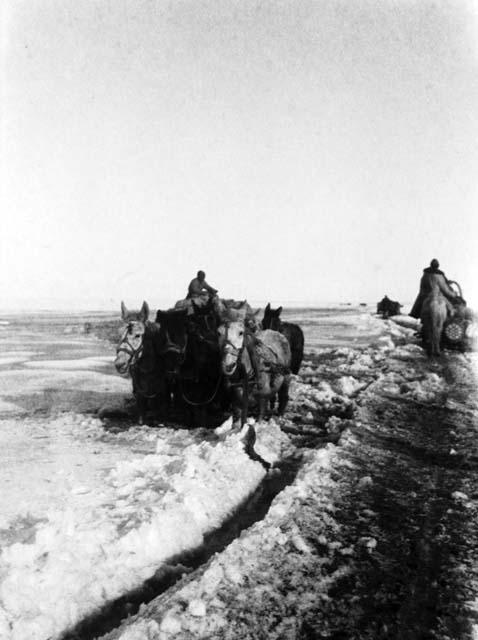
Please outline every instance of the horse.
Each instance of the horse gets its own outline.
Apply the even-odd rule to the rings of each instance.
[[[222,374],[217,329],[219,319],[216,313],[213,298],[205,306],[197,306],[192,299],[193,314],[189,316],[188,329],[188,344],[185,361],[181,369],[180,385],[181,389],[181,398],[185,406],[189,409],[191,420],[194,425],[204,422],[207,409],[211,409],[222,414],[227,407],[229,394],[225,391],[223,378]]]
[[[161,349],[160,327],[156,324],[148,321],[149,313],[148,304],[144,301],[139,311],[131,311],[126,308],[125,304],[121,301],[121,313],[122,319],[126,325],[116,349],[116,357],[114,363],[116,370],[123,375],[130,374],[132,379],[133,391],[137,407],[139,424],[143,424],[145,419],[149,401],[158,398],[164,391],[164,377],[159,356]]]
[[[205,411],[208,406],[217,401],[222,405],[222,382],[221,378],[218,340],[216,331],[217,323],[215,315],[210,313],[210,309],[202,308],[198,311],[193,302],[190,308],[177,308],[166,311],[157,310],[156,321],[161,325],[162,347],[160,352],[167,382],[172,386],[175,404],[188,410],[192,427],[198,423],[197,414]],[[191,309],[195,312],[190,314]]]
[[[429,356],[438,356],[441,354],[440,343],[442,335],[443,327],[447,317],[448,307],[447,301],[440,291],[439,287],[434,285],[422,304],[421,315],[423,342],[425,348]]]
[[[172,380],[176,380],[179,374],[181,366],[185,360],[188,337],[187,333],[188,313],[187,309],[171,309],[166,311],[158,310],[155,319],[160,328],[160,334],[162,342],[160,353],[163,368],[167,377]]]
[[[270,329],[279,332],[285,336],[289,343],[291,351],[291,364],[290,369],[293,374],[298,374],[302,362],[304,350],[304,335],[302,330],[299,325],[287,322],[282,322],[280,315],[282,311],[282,306],[274,310],[268,303],[264,311],[264,317],[261,324],[263,329]]]
[[[290,376],[291,353],[288,340],[279,332],[271,330],[264,330],[253,333],[247,329],[246,308],[244,304],[241,308],[228,310],[218,329],[222,372],[232,393],[232,403],[233,425],[236,427],[245,423],[247,418],[250,396],[257,398],[259,405],[259,421],[264,418],[268,399],[274,398],[277,393],[279,398],[279,415],[283,414],[287,405]],[[254,349],[259,368],[257,380],[255,374],[249,354],[250,349]]]

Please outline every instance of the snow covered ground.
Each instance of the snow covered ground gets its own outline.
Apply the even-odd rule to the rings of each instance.
[[[112,368],[112,345],[71,331],[67,340],[47,328],[35,334],[30,326],[19,331],[11,324],[0,327],[3,359],[0,364],[0,481],[7,490],[0,495],[0,638],[7,640],[52,640],[123,594],[141,585],[174,556],[200,547],[206,535],[220,527],[255,490],[265,477],[264,467],[245,454],[244,433],[232,433],[228,423],[219,431],[137,427],[110,431],[94,413],[104,405],[120,407],[130,392],[130,381],[117,377]],[[306,343],[322,364],[310,359],[292,385],[290,406],[285,420],[257,425],[256,451],[269,462],[279,462],[295,447],[287,433],[345,434],[345,442],[354,442],[349,429],[352,407],[370,385],[380,383],[383,392],[434,403],[444,391],[444,382],[436,372],[422,377],[413,376],[413,361],[424,357],[413,339],[415,328],[382,321],[357,308],[346,313],[310,311],[304,319]],[[248,581],[252,564],[282,548],[300,567],[312,561],[311,550],[290,514],[297,502],[319,501],[324,521],[313,520],[314,529],[325,549],[334,542],[327,537],[333,522],[334,469],[340,464],[336,447],[309,450],[295,482],[276,497],[269,514],[214,558],[204,572],[185,580],[164,600],[145,609],[123,629],[113,635],[124,640],[179,637],[236,637],[224,604],[227,595],[240,599],[241,585]],[[408,381],[391,371],[381,374],[380,367],[392,350],[408,373]],[[275,566],[273,562],[261,585],[259,604],[273,596]],[[276,637],[293,637],[297,616],[290,620],[285,615]],[[307,587],[295,584],[294,594],[286,597],[303,600]],[[330,547],[331,553],[351,554],[354,550]],[[373,548],[373,539],[359,543]]]
[[[341,637],[373,637],[353,630],[354,616],[360,615],[363,604],[357,595],[345,596],[345,602],[336,604],[330,594],[340,592],[342,584],[355,581],[359,565],[368,562],[373,566],[380,560],[372,560],[378,546],[383,544],[377,524],[378,513],[361,506],[358,496],[366,495],[378,479],[363,473],[353,454],[364,445],[354,434],[351,421],[332,417],[327,423],[331,429],[347,424],[338,447],[330,444],[321,449],[308,450],[295,481],[275,498],[265,518],[251,527],[205,566],[144,607],[119,629],[105,636],[103,640],[153,640],[213,638],[224,640],[252,638],[256,640],[292,638],[332,637],[337,628],[337,619],[348,620],[352,628]],[[346,395],[339,400],[344,403],[362,387],[363,393],[355,396],[364,407],[377,396],[395,398],[417,407],[443,406],[447,409],[453,408],[453,401],[446,396],[446,381],[440,374],[425,370],[429,365],[413,339],[414,328],[400,327],[390,321],[384,324],[387,332],[366,349],[322,349],[323,364],[330,356],[334,370],[348,374],[328,383],[313,377],[327,374],[327,365],[305,367],[304,378],[312,376],[313,384],[295,381],[292,409],[300,404],[310,415],[308,422],[313,424],[316,412],[323,414],[337,399],[335,395],[339,389]],[[362,535],[350,539],[343,530],[336,512],[348,482],[356,493]],[[454,363],[464,375],[472,357],[459,355]],[[451,494],[451,500],[468,501],[467,509],[475,508],[465,493]],[[375,637],[387,637],[386,624],[378,633]],[[367,413],[359,409],[354,422],[359,418]],[[372,381],[370,386],[365,381],[369,375]],[[411,500],[414,492],[404,493]],[[464,583],[472,577],[463,575]]]

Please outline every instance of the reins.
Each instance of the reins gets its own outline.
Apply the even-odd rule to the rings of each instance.
[[[182,365],[184,363],[186,356],[186,351],[188,344],[188,336],[186,332],[184,345],[182,348],[171,340],[169,333],[169,330],[165,326],[165,332],[166,342],[165,346],[161,349],[160,354],[161,355],[168,353],[177,353],[180,357],[179,365]],[[166,373],[174,373],[169,371]]]
[[[119,346],[116,350],[116,353],[124,352],[130,356],[130,361],[127,365],[130,367],[137,363],[138,360],[142,357],[144,349],[144,333],[140,344],[138,348],[134,348],[132,344],[128,341],[128,334],[130,330],[130,325],[125,330]]]
[[[193,401],[187,398],[184,392],[183,383],[182,377],[180,379],[180,385],[182,398],[188,405],[195,406],[203,406],[209,404],[214,400],[217,395],[223,375],[222,377],[222,373],[218,378],[218,380],[215,389],[212,395],[209,399],[204,401],[198,402]]]

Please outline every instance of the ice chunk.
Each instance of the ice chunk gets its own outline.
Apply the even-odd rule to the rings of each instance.
[[[196,617],[204,617],[206,614],[206,606],[204,601],[197,599],[190,601],[188,608],[188,612],[192,615]]]

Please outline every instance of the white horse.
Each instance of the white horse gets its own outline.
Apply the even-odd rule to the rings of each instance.
[[[252,332],[248,329],[247,309],[245,304],[238,309],[229,310],[228,314],[224,316],[218,330],[222,372],[232,392],[233,420],[234,426],[242,425],[246,422],[250,397],[255,398],[259,404],[259,420],[262,420],[265,414],[268,400],[272,400],[277,393],[279,398],[279,414],[283,413],[287,405],[290,376],[291,353],[289,343],[283,335],[276,331],[268,330]],[[255,367],[251,360],[251,354],[255,361]]]
[[[423,301],[421,313],[421,320],[423,328],[423,338],[424,346],[429,356],[437,356],[441,354],[440,343],[444,324],[446,320],[449,306],[451,306],[441,292],[438,286],[432,286],[432,290]]]

